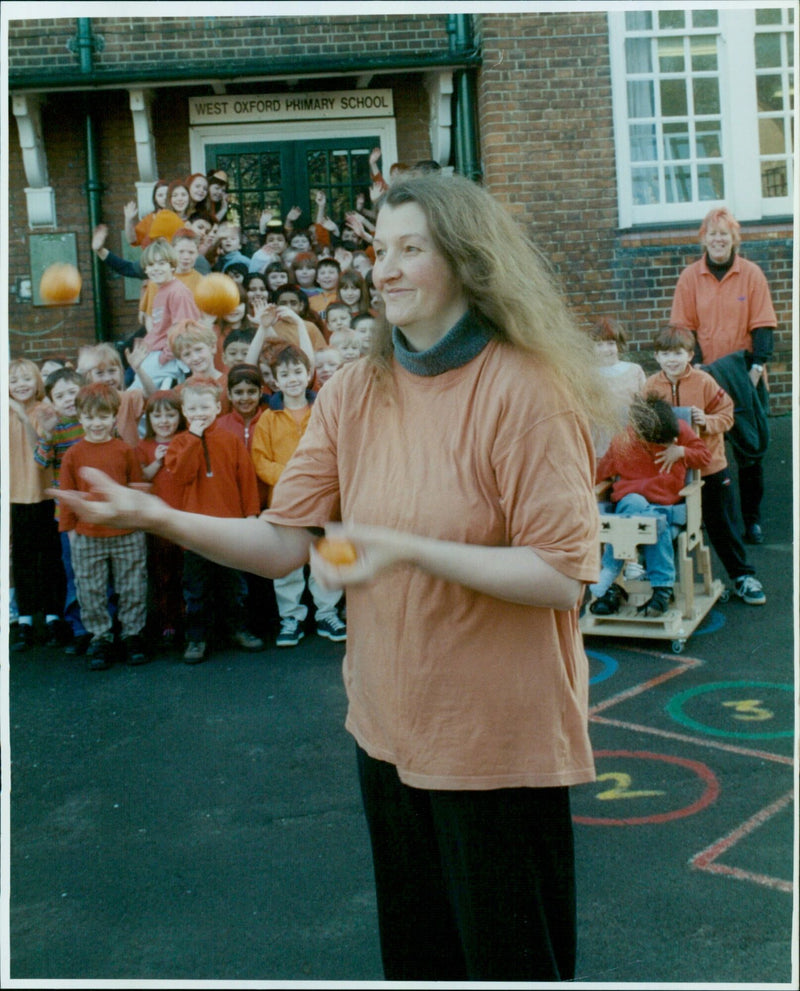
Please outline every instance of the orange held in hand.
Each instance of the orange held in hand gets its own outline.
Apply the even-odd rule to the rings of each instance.
[[[219,272],[213,272],[204,276],[197,286],[194,291],[195,300],[198,306],[204,313],[218,317],[223,317],[235,310],[240,304],[240,297],[238,285],[231,277]]]
[[[358,558],[355,546],[348,540],[340,538],[323,538],[316,543],[316,551],[326,560],[338,566],[346,566],[354,564]]]
[[[67,263],[53,263],[42,274],[39,288],[40,296],[44,302],[51,305],[66,304],[76,302],[79,296],[82,284],[81,276],[78,270],[74,265]]]

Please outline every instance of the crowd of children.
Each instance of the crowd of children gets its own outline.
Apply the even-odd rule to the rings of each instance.
[[[87,658],[91,670],[106,669],[116,658],[139,665],[161,650],[182,649],[186,663],[203,661],[215,644],[229,640],[245,650],[261,650],[267,633],[281,646],[295,646],[303,635],[309,603],[313,602],[317,634],[337,642],[347,639],[341,601],[299,572],[275,583],[219,567],[154,536],[87,527],[58,505],[57,487],[87,488],[82,468],[96,466],[125,484],[149,486],[164,501],[201,514],[254,516],[269,504],[270,490],[301,437],[316,393],[340,367],[366,354],[379,310],[369,274],[374,256],[370,242],[374,216],[365,193],[338,225],[328,217],[325,193],[315,192],[313,224],[301,228],[298,207],[281,220],[265,210],[259,219],[260,246],[246,244],[224,171],[154,184],[152,211],[139,220],[134,202],[124,209],[124,237],[143,251],[135,262],[109,251],[106,225],[92,231],[92,251],[113,271],[142,282],[134,333],[119,347],[109,343],[81,347],[74,360],[54,359],[38,364],[24,357],[11,362],[9,381],[9,435],[11,455],[11,562],[14,618],[13,651],[24,651],[43,636],[34,620],[42,617],[44,643]],[[210,271],[228,274],[238,287],[239,303],[229,314],[210,315],[198,304],[197,287]]]
[[[35,641],[34,616],[43,617],[45,642],[88,657],[90,669],[104,669],[118,656],[139,665],[159,649],[183,648],[186,663],[202,661],[217,642],[227,639],[245,650],[258,650],[275,630],[277,646],[294,646],[302,639],[309,605],[313,601],[317,634],[337,642],[347,639],[341,599],[310,581],[304,568],[273,583],[223,568],[153,536],[86,527],[52,497],[60,485],[86,488],[80,468],[96,466],[125,484],[146,485],[170,505],[217,516],[253,516],[269,505],[271,491],[304,432],[315,395],[340,368],[367,353],[382,306],[371,280],[373,214],[365,192],[337,225],[328,215],[325,193],[315,192],[313,223],[299,227],[300,209],[294,206],[282,221],[266,209],[259,219],[260,246],[246,244],[224,171],[154,185],[152,212],[138,221],[135,203],[125,206],[124,237],[144,250],[136,263],[109,252],[105,225],[94,229],[91,248],[113,271],[142,281],[135,331],[121,348],[105,343],[80,348],[76,361],[13,359],[9,376],[9,433],[11,461],[11,564],[17,621],[11,649],[22,652]],[[692,365],[694,335],[670,326],[654,341],[654,357],[661,370],[648,379],[640,365],[622,359],[628,338],[620,324],[606,318],[591,329],[599,368],[619,409],[619,435],[595,433],[599,480],[611,479],[617,512],[651,513],[666,522],[688,466],[701,470],[704,523],[711,543],[744,603],[760,605],[767,599],[746,554],[736,500],[726,464],[724,436],[733,423],[733,402],[709,374]],[[644,554],[654,592],[643,611],[657,616],[668,609],[674,576],[667,536]],[[209,271],[229,275],[238,288],[238,305],[223,317],[204,313],[194,294]],[[622,565],[607,548],[590,608],[601,615],[618,611],[626,591],[616,580]],[[690,407],[693,430],[674,421],[663,407]],[[370,156],[374,196],[387,185]]]

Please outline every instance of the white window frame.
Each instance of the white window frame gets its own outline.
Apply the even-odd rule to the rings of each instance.
[[[633,202],[625,49],[625,11],[621,9],[608,13],[614,127],[617,170],[617,185],[620,227],[625,230],[634,227],[698,221],[713,207],[725,205],[741,220],[749,221],[793,215],[792,181],[790,175],[789,194],[784,197],[763,197],[761,193],[759,134],[754,43],[756,29],[754,9],[719,7],[718,11],[719,53],[718,72],[721,105],[722,159],[725,182],[724,199],[638,205]],[[686,10],[707,7],[699,2]],[[775,0],[774,7],[787,6],[780,0]],[[656,18],[658,7],[649,8]],[[707,9],[713,9],[715,4],[708,2]]]

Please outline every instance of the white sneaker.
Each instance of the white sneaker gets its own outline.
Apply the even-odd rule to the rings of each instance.
[[[734,593],[746,603],[752,605],[763,605],[766,601],[766,597],[761,584],[753,575],[743,575],[736,579]]]

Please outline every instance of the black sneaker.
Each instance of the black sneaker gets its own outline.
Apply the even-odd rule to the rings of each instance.
[[[61,619],[55,619],[45,623],[45,645],[48,647],[60,647],[65,645],[68,641],[70,633],[68,626]]]
[[[145,650],[144,643],[140,635],[131,635],[122,639],[122,645],[125,652],[126,663],[131,666],[138,666],[146,663],[149,659]]]
[[[10,649],[14,652],[23,652],[29,650],[34,644],[34,632],[31,624],[18,623],[16,627],[16,633]]]
[[[637,608],[637,612],[649,616],[662,616],[668,611],[670,603],[672,599],[672,589],[668,587],[655,587],[649,600]]]
[[[109,639],[98,637],[94,637],[90,643],[87,654],[87,662],[89,670],[104,670],[110,667],[113,649],[113,642]]]
[[[589,608],[591,613],[598,615],[612,615],[618,612],[623,602],[627,602],[629,597],[627,591],[619,585],[615,583],[610,586],[605,594],[592,603]]]
[[[317,620],[316,631],[318,636],[325,638],[334,642],[342,642],[347,640],[347,631],[346,624],[340,620],[338,616],[334,614],[321,620]]]
[[[304,635],[304,632],[297,620],[290,618],[281,619],[281,625],[280,630],[276,638],[276,646],[281,647],[292,647],[297,645]]]
[[[64,654],[71,656],[81,656],[85,655],[92,640],[92,635],[87,632],[76,636],[65,646]]]
[[[760,525],[756,523],[746,525],[745,536],[745,542],[752,545],[760,545],[764,543],[764,537],[762,529]]]

